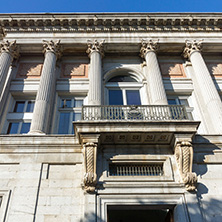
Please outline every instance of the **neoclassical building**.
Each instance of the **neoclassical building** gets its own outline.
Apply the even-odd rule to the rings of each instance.
[[[0,14],[0,180],[0,222],[133,222],[137,221],[144,222],[222,222],[222,99],[222,13],[214,13],[71,13],[55,14]]]

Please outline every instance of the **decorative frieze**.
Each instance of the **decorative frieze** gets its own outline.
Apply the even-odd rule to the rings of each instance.
[[[19,66],[17,73],[16,78],[40,78],[43,65],[44,64],[34,63],[20,63]]]
[[[191,41],[190,40],[186,40],[185,44],[187,45],[185,47],[183,53],[184,58],[186,58],[190,59],[191,54],[196,51],[201,51],[202,49],[202,44],[203,40],[198,40],[200,41],[195,40]]]
[[[88,45],[87,54],[89,54],[89,58],[91,54],[96,51],[96,52],[100,53],[101,56],[104,57],[104,44],[105,40],[101,40],[100,42],[95,39],[94,41],[88,40],[87,45]]]
[[[174,78],[186,78],[186,76],[183,66],[183,64],[178,63],[174,62],[176,63],[161,62],[160,65],[160,67],[161,73],[163,77]]]
[[[24,20],[24,17],[16,16],[18,17],[13,16],[13,21],[10,16],[1,16],[0,21],[0,29],[3,29],[3,32],[16,32],[20,31],[25,32],[87,32],[135,32],[133,31],[142,32],[150,31],[155,32],[163,31],[184,32],[199,32],[206,31],[217,32],[222,30],[222,21],[221,14],[215,16],[213,19],[211,15],[206,15],[204,18],[195,13],[191,14],[184,14],[184,16],[178,15],[171,15],[167,16],[156,13],[157,14],[138,13],[138,15],[123,14],[117,17],[116,18],[107,14],[99,15],[96,16],[88,14],[68,15],[57,15],[56,16],[42,14],[41,16],[30,17]]]
[[[193,149],[192,144],[188,141],[182,141],[178,142],[177,143],[175,147],[175,155],[176,159],[179,169],[180,174],[187,190],[190,191],[194,191],[196,188],[197,178],[196,173],[192,173],[193,157]]]
[[[84,161],[85,169],[84,180],[83,178],[84,185],[84,189],[88,192],[90,193],[95,191],[95,189],[97,181],[96,167],[97,151],[97,144],[91,142],[83,145]]]
[[[74,63],[64,63],[62,64],[61,73],[61,77],[64,78],[88,78],[88,64]]]

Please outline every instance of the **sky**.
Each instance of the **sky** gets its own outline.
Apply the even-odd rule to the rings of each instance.
[[[34,12],[36,13],[41,12],[45,13],[46,12],[222,12],[222,0],[111,0],[49,0],[0,0],[1,4],[0,13],[30,13]]]

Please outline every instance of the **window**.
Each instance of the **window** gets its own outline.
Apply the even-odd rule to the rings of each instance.
[[[186,109],[188,117],[188,119],[192,120],[193,119],[192,115],[193,109],[194,108],[189,106],[189,102],[188,101],[190,100],[188,96],[168,96],[168,104],[171,105],[184,105]]]
[[[106,85],[106,86],[108,90],[108,104],[111,105],[141,105],[140,90],[142,86],[137,80],[129,75],[120,75],[114,77],[110,79]]]
[[[21,134],[28,133],[30,128],[33,110],[34,108],[34,100],[15,100],[13,104],[12,110],[13,111],[8,113],[7,118],[8,125],[6,134]]]
[[[76,97],[74,98],[60,98],[59,113],[59,119],[58,134],[74,134],[74,130],[73,127],[72,122],[75,121],[81,120],[81,111],[83,103],[83,98],[80,98]]]

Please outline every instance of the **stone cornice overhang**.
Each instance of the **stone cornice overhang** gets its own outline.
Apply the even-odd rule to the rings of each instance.
[[[222,13],[45,13],[43,14],[0,14],[0,29],[2,33],[17,32],[204,32],[218,32],[222,30]]]

